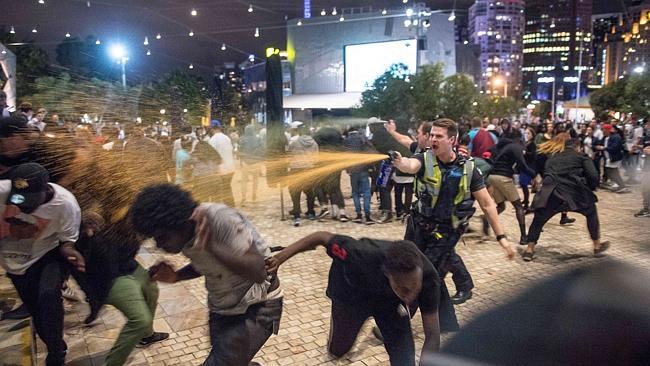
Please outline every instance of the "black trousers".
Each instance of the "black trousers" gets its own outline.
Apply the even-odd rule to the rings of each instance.
[[[319,201],[323,204],[327,204],[328,202],[333,205],[336,205],[340,208],[344,208],[345,206],[344,198],[342,193],[340,184],[341,180],[341,171],[337,171],[332,173],[323,179],[319,184],[321,188],[323,196],[321,197],[319,194]]]
[[[393,183],[390,179],[385,187],[378,186],[379,193],[380,197],[380,204],[379,209],[382,210],[392,212],[392,204],[391,191],[393,187]]]
[[[336,357],[340,357],[347,353],[353,345],[364,322],[372,315],[384,339],[384,345],[389,357],[391,366],[415,366],[415,350],[410,323],[410,316],[402,315],[398,312],[399,301],[387,301],[383,302],[371,301],[361,304],[348,304],[332,298],[332,309],[328,349],[330,353]]]
[[[551,194],[545,207],[536,209],[534,213],[534,218],[528,230],[528,243],[537,243],[541,234],[544,225],[549,219],[558,213],[569,211],[569,207],[558,197],[553,194]],[[596,205],[594,204],[584,210],[576,211],[586,217],[588,229],[592,240],[596,240],[600,238],[599,225],[599,220],[597,212]]]
[[[35,263],[22,275],[8,274],[20,297],[32,317],[36,331],[39,336],[47,346],[48,354],[46,361],[47,366],[58,366],[64,364],[66,344],[63,340],[63,324],[64,312],[61,292],[63,281],[67,276],[69,267],[60,255],[56,247]]]
[[[296,218],[300,217],[301,213],[301,193],[304,192],[307,197],[307,214],[315,214],[314,206],[316,194],[315,191],[315,187],[310,183],[306,183],[302,182],[298,184],[290,184],[288,188],[292,202],[293,208],[289,213]],[[302,173],[305,169],[295,169],[291,171],[294,174]]]
[[[413,183],[394,183],[394,187],[395,191],[394,193],[395,197],[395,208],[397,215],[399,215],[408,212],[411,208],[413,193]]]

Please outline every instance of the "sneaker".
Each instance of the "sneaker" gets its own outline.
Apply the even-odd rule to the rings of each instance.
[[[648,209],[641,209],[641,210],[633,215],[636,217],[650,217],[650,210]]]
[[[320,212],[318,216],[319,219],[322,219],[326,217],[329,213],[329,209],[327,208],[323,208]]]
[[[527,243],[527,235],[521,235],[519,243],[521,245],[526,245]]]
[[[30,314],[27,308],[24,304],[21,304],[20,306],[13,310],[3,313],[1,317],[0,315],[0,320],[19,320],[26,319],[30,317]]]
[[[297,218],[294,218],[293,225],[295,227],[299,227],[301,225],[301,221],[299,217],[295,217]]]
[[[376,223],[377,222],[370,217],[371,216],[366,216],[365,219],[364,224],[368,225],[372,225]]]
[[[137,346],[138,348],[142,348],[150,346],[151,344],[165,340],[169,338],[169,334],[168,333],[158,332],[154,332],[151,336],[144,338],[139,342]]]
[[[393,216],[392,217],[392,212],[388,211],[383,211],[383,212],[380,218],[377,222],[380,223],[387,223],[391,221]]]
[[[363,221],[362,215],[361,214],[357,214],[357,215],[352,221],[355,223],[362,223]]]
[[[313,221],[316,220],[316,217],[315,213],[311,213],[307,214],[308,221],[309,220]]]
[[[339,218],[340,222],[345,222],[343,223],[350,221],[349,217],[344,213],[343,213],[341,214],[340,214]]]

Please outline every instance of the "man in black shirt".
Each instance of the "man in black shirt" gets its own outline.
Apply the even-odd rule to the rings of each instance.
[[[332,316],[328,351],[336,357],[341,357],[350,350],[364,322],[370,315],[374,318],[382,334],[391,365],[415,365],[415,348],[410,326],[410,316],[419,306],[425,335],[422,356],[438,350],[440,343],[438,308],[440,292],[440,277],[433,266],[411,241],[398,241],[394,242],[364,238],[357,240],[350,237],[326,232],[316,232],[297,241],[267,260],[267,270],[271,273],[275,272],[281,264],[296,254],[323,245],[327,253],[333,260],[330,270],[326,295],[332,299]]]

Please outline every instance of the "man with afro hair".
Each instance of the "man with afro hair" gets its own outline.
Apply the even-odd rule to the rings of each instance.
[[[152,279],[163,282],[172,283],[204,276],[208,294],[209,326],[212,349],[204,365],[215,366],[228,365],[247,366],[272,333],[277,334],[282,310],[282,290],[276,275],[267,275],[264,260],[270,256],[270,249],[249,220],[238,211],[223,204],[215,203],[198,204],[187,191],[170,184],[154,184],[143,189],[137,196],[130,209],[130,219],[137,232],[156,241],[157,246],[170,253],[182,253],[192,261],[189,265],[175,271],[169,263],[161,262],[151,267],[149,271]]]

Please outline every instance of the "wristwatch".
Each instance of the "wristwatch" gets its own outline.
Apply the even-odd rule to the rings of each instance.
[[[500,234],[502,235],[497,235],[496,238],[497,241],[500,241],[502,239],[507,239],[507,236],[504,234]]]

